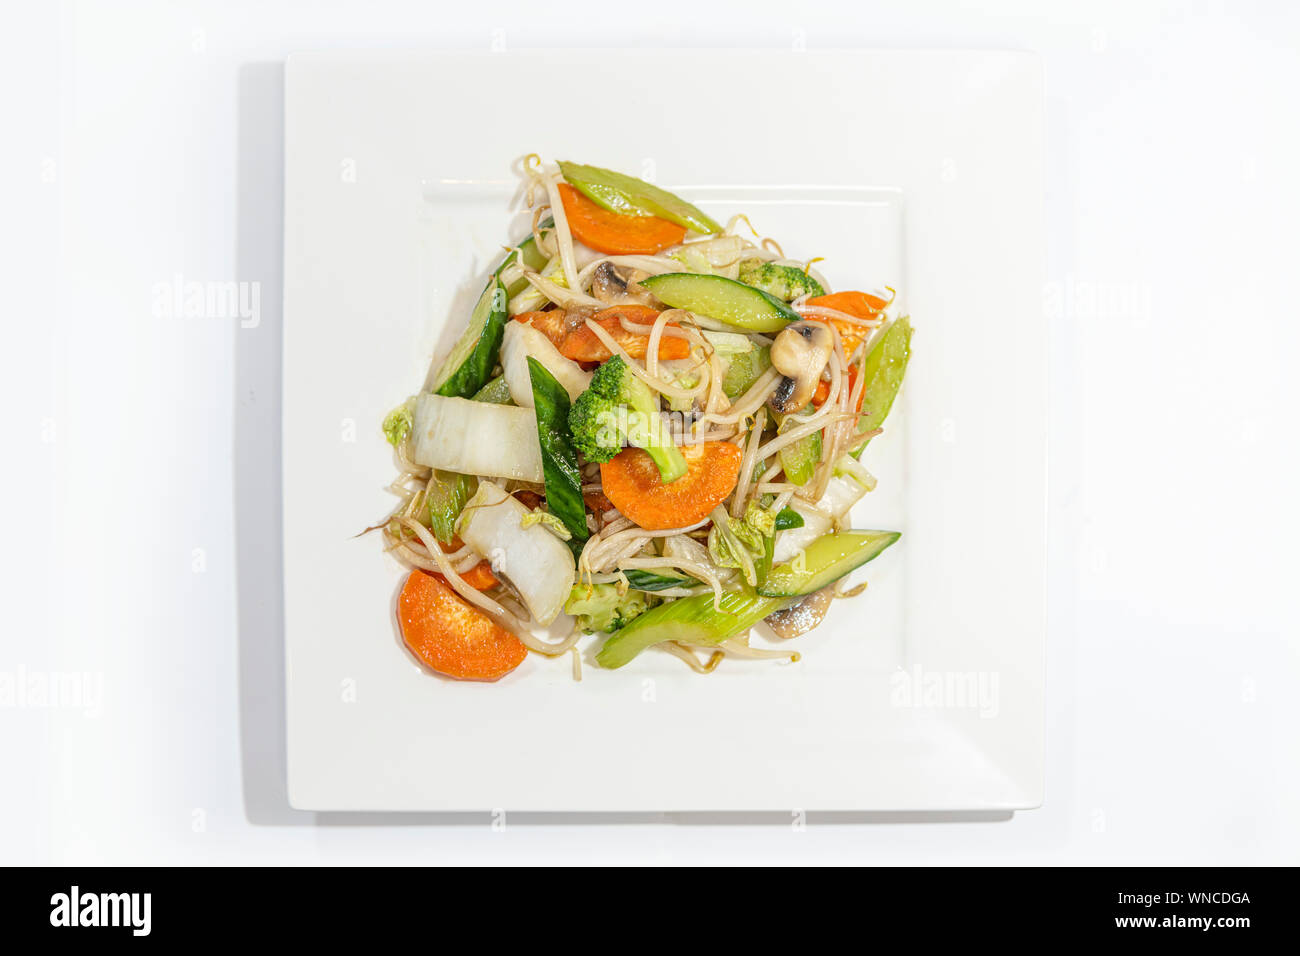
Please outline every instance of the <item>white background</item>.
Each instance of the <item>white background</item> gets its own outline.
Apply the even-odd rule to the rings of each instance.
[[[1300,318],[1294,273],[1300,258],[1300,143],[1294,99],[1300,84],[1300,14],[1293,5],[1106,3],[1059,4],[1048,18],[1032,3],[844,5],[747,2],[742,4],[514,5],[181,3],[6,5],[0,37],[4,295],[5,527],[0,673],[90,672],[103,686],[98,708],[0,707],[0,862],[568,862],[1223,863],[1300,862],[1300,608],[1295,413],[1300,407]],[[508,817],[503,829],[480,817],[316,816],[287,810],[274,782],[283,760],[278,711],[278,580],[253,568],[275,567],[277,535],[281,88],[278,64],[295,49],[486,48],[495,37],[509,48],[635,46],[850,47],[996,47],[1039,51],[1046,75],[1049,244],[1043,320],[1050,324],[1048,771],[1045,807],[1006,819],[812,817],[802,829],[786,817]],[[260,282],[262,324],[157,318],[151,290],[179,274],[191,280]],[[524,91],[502,114],[597,88],[557,61],[554,90]],[[751,85],[689,95],[695,107],[754,104]]]

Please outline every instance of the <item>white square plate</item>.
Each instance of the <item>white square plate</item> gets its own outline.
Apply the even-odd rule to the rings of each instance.
[[[1040,803],[1043,765],[1044,338],[1039,306],[1043,267],[1042,101],[1038,60],[1022,53],[741,53],[627,52],[293,56],[287,65],[283,455],[289,795],[295,808],[319,810],[917,810],[1026,808]],[[800,639],[801,663],[732,662],[702,678],[666,655],[646,654],[618,672],[586,667],[582,683],[572,681],[569,659],[530,658],[495,685],[451,683],[422,672],[400,646],[392,616],[400,572],[372,537],[352,537],[387,512],[393,462],[377,426],[386,412],[422,383],[433,354],[454,340],[504,241],[525,229],[509,167],[528,151],[652,176],[720,218],[743,211],[796,257],[818,256],[835,289],[892,285],[917,329],[904,394],[866,460],[881,484],[854,512],[854,526],[902,529],[903,540],[867,569],[868,594],[838,606],[819,630]],[[533,79],[579,59],[585,76],[617,77],[574,113],[522,108]],[[657,78],[688,76],[693,89],[723,90],[758,74],[772,114],[799,117],[801,128],[764,127]]]

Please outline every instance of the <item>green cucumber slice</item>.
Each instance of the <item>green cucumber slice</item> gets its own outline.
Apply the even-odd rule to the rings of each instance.
[[[522,256],[523,265],[534,271],[540,272],[548,262],[546,255],[538,249],[534,237],[531,235],[519,244],[518,248]],[[506,286],[506,296],[513,298],[529,286],[527,279],[521,276]],[[518,254],[512,250],[499,265],[495,274],[500,276],[504,270],[516,260]],[[554,227],[553,218],[547,216],[538,226],[538,230],[543,231]]]
[[[496,404],[510,405],[514,403],[504,375],[499,375],[491,380],[472,396],[472,401]]]
[[[483,292],[471,315],[468,326],[441,367],[432,391],[440,396],[470,398],[486,385],[497,362],[504,333],[508,298],[501,282],[494,276]]]
[[[672,222],[698,233],[707,234],[721,232],[721,227],[697,208],[674,194],[636,178],[604,168],[563,161],[558,163],[563,177],[573,186],[600,206],[618,213],[634,215],[652,215]]]
[[[737,281],[720,276],[689,273],[666,273],[641,280],[640,285],[670,307],[686,309],[748,331],[767,333],[778,331],[791,322],[799,321],[799,317],[785,302],[761,290]]]
[[[825,535],[812,542],[805,550],[802,571],[796,570],[791,561],[773,568],[758,588],[759,595],[772,598],[804,596],[825,587],[876,557],[901,537],[900,532],[878,531],[847,531]]]

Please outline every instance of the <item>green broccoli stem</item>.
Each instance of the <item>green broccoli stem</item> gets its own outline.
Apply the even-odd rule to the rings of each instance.
[[[643,382],[632,374],[620,360],[623,376],[623,396],[627,402],[633,415],[624,421],[624,439],[628,444],[645,450],[656,464],[662,481],[666,484],[684,476],[688,470],[686,460],[674,442],[670,430],[659,413],[659,397]]]
[[[596,370],[588,387],[572,404],[568,419],[569,431],[575,446],[589,461],[605,463],[618,454],[624,444],[645,450],[652,458],[665,484],[685,476],[688,468],[685,458],[675,444],[671,432],[659,414],[659,396],[646,384],[636,377],[620,356],[613,356]]]
[[[647,452],[658,468],[661,479],[666,485],[684,476],[688,469],[687,463],[679,448],[673,443],[671,434],[662,420],[657,415],[651,420],[659,426],[651,434],[655,437],[643,446],[629,440],[629,444],[636,444]]]

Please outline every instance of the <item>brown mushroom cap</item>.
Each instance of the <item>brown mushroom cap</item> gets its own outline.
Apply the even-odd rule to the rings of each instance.
[[[608,305],[622,305],[637,304],[655,307],[657,303],[653,296],[637,284],[637,279],[644,278],[649,274],[635,270],[621,270],[605,260],[597,266],[592,278],[591,295]]]
[[[770,356],[773,367],[784,376],[767,403],[777,414],[789,414],[799,411],[811,400],[834,346],[831,330],[825,323],[805,320],[789,324],[776,337],[771,348]]]
[[[833,600],[835,585],[830,585],[805,597],[795,604],[768,616],[765,621],[777,637],[787,639],[799,636],[817,627],[825,616]]]

